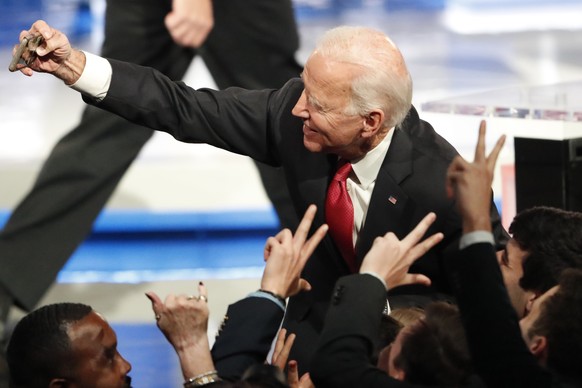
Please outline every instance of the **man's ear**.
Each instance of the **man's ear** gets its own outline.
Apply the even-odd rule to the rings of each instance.
[[[524,291],[528,294],[527,299],[527,303],[526,301],[524,316],[529,314],[533,305],[533,302],[539,297],[544,294],[537,291]]]
[[[363,133],[364,136],[369,137],[374,136],[381,128],[384,121],[384,113],[380,110],[373,110],[363,117],[364,120]]]
[[[528,344],[530,352],[535,356],[542,365],[545,365],[547,357],[548,347],[547,340],[546,336],[534,335]]]
[[[62,378],[55,378],[51,380],[49,384],[49,388],[64,388],[69,386],[69,385],[66,379]]]
[[[401,381],[405,381],[405,374],[406,374],[404,370],[399,368],[393,373],[392,377],[396,379],[397,380]]]

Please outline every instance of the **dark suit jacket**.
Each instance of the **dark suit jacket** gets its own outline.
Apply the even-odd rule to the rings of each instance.
[[[564,387],[568,386],[540,366],[523,341],[518,318],[509,300],[493,247],[486,243],[472,244],[461,251],[451,259],[452,281],[466,331],[468,341],[476,370],[489,387],[533,388],[542,387]]]
[[[385,289],[383,284],[373,276],[366,274],[357,274],[340,278],[337,282],[326,318],[324,328],[312,363],[311,376],[314,383],[318,388],[374,388],[378,387],[387,388],[409,388],[421,386],[399,381],[390,377],[383,371],[377,368],[370,362],[380,330],[381,317],[385,300]],[[485,388],[484,384],[476,378],[467,383],[464,387]]]
[[[323,212],[327,188],[336,168],[337,156],[310,152],[303,145],[302,121],[292,115],[291,111],[303,89],[302,80],[294,79],[278,90],[251,91],[233,87],[222,91],[203,89],[196,91],[181,83],[174,83],[154,70],[111,60],[113,71],[110,89],[105,99],[99,103],[86,100],[140,124],[169,133],[180,141],[209,144],[230,151],[249,156],[258,161],[277,166],[284,166],[286,177],[297,214],[301,216],[310,203],[316,204],[319,210],[313,225],[315,229],[326,221]],[[458,152],[434,131],[431,125],[419,119],[416,109],[412,108],[402,125],[397,129],[376,181],[363,229],[360,233],[356,248],[358,260],[362,260],[376,237],[391,231],[402,239],[430,210],[437,214],[437,219],[427,233],[443,232],[446,238],[416,263],[412,270],[427,274],[434,284],[429,288],[395,289],[395,293],[420,294],[450,293],[450,288],[443,270],[443,258],[447,252],[456,250],[461,231],[461,222],[453,202],[446,197],[444,186],[446,171],[451,160]],[[303,275],[313,286],[312,291],[291,298],[284,325],[298,336],[291,357],[298,359],[300,371],[304,371],[312,353],[313,343],[317,340],[335,281],[349,272],[331,238],[327,236],[307,264]],[[502,240],[506,238],[496,209],[493,205],[491,214],[494,228]]]
[[[250,296],[230,305],[222,323],[211,351],[216,368],[220,377],[227,380],[238,380],[248,367],[257,363],[264,363],[282,321],[284,313],[283,309],[271,300],[264,298]]]

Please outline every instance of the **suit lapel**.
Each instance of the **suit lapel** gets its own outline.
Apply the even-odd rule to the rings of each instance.
[[[395,130],[390,146],[380,169],[371,198],[363,230],[360,233],[356,248],[357,256],[360,262],[371,247],[375,238],[391,231],[401,237],[403,231],[407,231],[407,225],[400,220],[406,213],[407,206],[410,206],[408,197],[404,190],[400,187],[400,183],[412,174],[412,154],[413,150],[412,143],[407,133],[401,130]]]

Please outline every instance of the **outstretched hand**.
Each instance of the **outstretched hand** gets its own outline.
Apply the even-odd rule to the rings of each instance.
[[[376,238],[370,250],[365,256],[360,269],[360,273],[371,272],[381,276],[389,289],[402,285],[415,284],[430,285],[430,279],[424,275],[408,273],[410,266],[436,244],[441,241],[443,237],[443,233],[437,233],[429,237],[422,241],[420,241],[428,229],[431,224],[435,221],[436,217],[435,213],[429,213],[404,239],[399,240],[394,233],[390,232],[383,236]]]
[[[22,58],[26,64],[20,63],[16,65],[16,70],[20,70],[25,75],[30,76],[35,72],[40,72],[55,73],[70,57],[73,51],[66,35],[59,31],[50,27],[45,21],[37,20],[28,31],[22,31],[20,34],[20,42],[25,38],[30,39],[40,36],[43,38],[40,44],[33,51],[25,50],[22,55]],[[13,48],[13,54],[17,51],[18,45]]]
[[[307,261],[327,232],[328,228],[326,224],[320,226],[314,234],[308,240],[307,237],[317,210],[315,205],[310,204],[294,235],[286,228],[273,237],[268,237],[264,252],[264,257],[266,264],[261,281],[261,289],[272,292],[285,298],[295,295],[301,291],[311,289],[310,285],[306,280],[301,278],[301,273]]]
[[[451,198],[455,198],[463,220],[463,232],[465,233],[476,230],[491,231],[491,225],[489,212],[491,200],[491,189],[496,161],[505,141],[505,136],[500,136],[491,152],[487,157],[485,149],[486,121],[480,121],[479,134],[473,163],[469,163],[458,155],[451,163],[447,172],[446,185],[447,195]]]

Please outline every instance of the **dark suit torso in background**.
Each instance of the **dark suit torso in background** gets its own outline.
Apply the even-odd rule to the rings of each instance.
[[[302,80],[294,79],[278,90],[251,91],[235,88],[219,91],[204,89],[195,91],[179,83],[175,84],[159,73],[133,65],[112,61],[113,71],[111,86],[106,98],[97,105],[149,127],[167,132],[179,140],[187,142],[204,143],[248,156],[265,163],[283,167],[297,214],[301,216],[310,203],[316,204],[319,209],[312,228],[318,228],[326,220],[323,211],[327,188],[336,168],[336,155],[310,152],[303,146],[302,121],[290,114],[303,89]],[[430,300],[438,293],[449,294],[450,288],[443,270],[445,254],[456,250],[461,232],[461,222],[453,202],[446,197],[444,186],[446,171],[451,160],[457,153],[453,147],[435,132],[429,124],[420,120],[413,107],[403,124],[395,132],[389,150],[380,170],[362,230],[359,235],[356,248],[358,259],[362,259],[376,237],[392,231],[401,239],[430,211],[437,213],[437,219],[427,233],[444,232],[445,240],[430,251],[413,266],[412,270],[426,274],[432,279],[433,285],[429,288],[396,289],[394,293],[425,294]],[[317,340],[336,279],[350,273],[330,237],[326,237],[306,266],[303,276],[313,285],[312,291],[291,298],[284,323],[288,330],[297,334],[297,339],[290,359],[297,359],[301,370],[306,370]],[[493,205],[491,218],[498,236],[506,238],[497,211]]]

